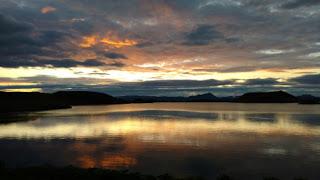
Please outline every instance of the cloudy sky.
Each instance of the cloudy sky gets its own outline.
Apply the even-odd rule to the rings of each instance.
[[[105,92],[114,95],[187,95],[211,92],[217,95],[237,95],[244,92],[257,91],[285,90],[295,94],[307,94],[320,95],[320,0],[147,0],[0,0],[0,90],[11,91],[39,91],[48,92],[60,90],[89,90]]]

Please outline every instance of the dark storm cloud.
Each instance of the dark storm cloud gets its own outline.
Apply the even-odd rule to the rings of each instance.
[[[186,38],[186,42],[183,44],[190,45],[207,45],[215,41],[224,39],[224,35],[220,32],[216,30],[215,26],[211,25],[199,25],[198,27],[186,35],[185,40]]]
[[[320,83],[320,74],[314,74],[310,75],[306,75],[290,79],[289,81],[301,84],[317,85],[319,85]]]
[[[29,53],[26,51],[31,51],[31,53],[35,52],[35,49],[33,49],[33,46],[37,46],[38,42],[32,38],[30,33],[33,29],[33,27],[29,24],[28,24],[21,22],[16,21],[14,18],[0,14],[0,56],[14,54],[12,55],[18,54]],[[26,47],[26,49],[21,49],[22,47]]]
[[[71,27],[75,30],[81,33],[82,34],[86,35],[90,35],[90,34],[94,33],[94,25],[89,20],[83,19],[71,19],[72,23]]]
[[[70,34],[63,32],[59,31],[47,30],[49,31],[44,31],[40,32],[41,34],[39,38],[42,42],[42,45],[46,45],[47,44],[59,42],[61,40],[65,37],[69,35]]]
[[[106,65],[106,64],[97,60],[92,60],[94,59],[84,61],[82,62],[70,59],[54,60],[43,60],[23,59],[3,59],[1,60],[0,61],[0,67],[14,68],[21,67],[48,67],[67,68],[80,66],[91,67],[102,66]]]
[[[244,81],[246,82],[242,84],[245,85],[250,85],[248,86],[252,85],[267,86],[280,84],[279,83],[277,80],[278,79],[271,78],[267,78],[265,79],[251,79]]]
[[[285,9],[293,9],[301,7],[306,7],[310,6],[319,5],[320,3],[320,1],[318,0],[292,0],[288,2],[283,4],[281,7]]]
[[[54,87],[60,86],[64,87],[68,87],[68,85],[77,85],[79,88],[79,85],[85,86],[86,84],[92,84],[99,83],[97,84],[106,83],[115,83],[116,81],[110,79],[104,78],[103,79],[99,78],[88,78],[84,77],[74,78],[60,78],[53,76],[41,75],[37,75],[39,76],[22,77],[16,78],[0,78],[0,82],[16,82],[20,83],[27,82],[36,83],[36,85],[30,85],[31,88],[35,88]],[[21,88],[26,87],[30,86],[29,85],[27,86],[21,86]],[[14,88],[20,87],[18,86],[14,86]]]
[[[127,56],[123,54],[114,52],[107,52],[103,55],[106,57],[112,59],[127,59]]]
[[[4,59],[12,58],[22,56],[25,58],[29,58],[30,56],[39,55],[45,55],[49,51],[50,47],[54,47],[57,43],[64,39],[69,34],[64,32],[53,30],[37,30],[37,28],[30,24],[24,22],[18,21],[11,17],[0,14],[0,57],[1,57],[0,61],[5,61]],[[24,63],[28,64],[31,62],[26,62]]]
[[[27,32],[31,30],[32,28],[32,26],[30,24],[17,22],[14,18],[10,17],[7,17],[1,14],[0,15],[0,35],[8,34],[8,35],[16,33]]]

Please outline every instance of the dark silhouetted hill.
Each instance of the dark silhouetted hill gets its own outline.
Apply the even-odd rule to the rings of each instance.
[[[207,94],[202,94],[193,96],[185,97],[179,96],[175,97],[159,96],[122,96],[118,97],[128,102],[133,103],[141,103],[160,102],[230,102],[234,100],[234,97],[228,96],[230,97],[217,97],[214,95],[210,93],[205,93]]]
[[[218,98],[212,94],[210,93],[205,93],[207,94],[202,94],[193,96],[189,96],[187,99],[188,101],[195,102],[212,102],[217,101],[220,99]]]
[[[65,108],[69,108],[74,105],[100,105],[111,104],[134,103],[168,102],[232,102],[255,103],[287,103],[298,102],[302,104],[319,104],[320,98],[309,95],[305,95],[296,97],[284,91],[266,92],[261,92],[247,93],[238,97],[217,97],[210,93],[202,94],[194,96],[186,97],[147,96],[124,96],[117,98],[103,93],[84,91],[60,91],[52,94],[36,92],[0,92],[0,112],[3,113],[27,111],[33,111],[57,109]]]
[[[62,100],[68,104],[71,105],[95,105],[110,104],[114,104],[123,103],[123,101],[119,99],[109,95],[103,93],[84,91],[60,91],[52,94],[57,98]]]
[[[299,100],[296,97],[286,92],[282,91],[276,91],[274,92],[260,92],[246,93],[243,95],[235,99],[235,102],[250,103],[291,103],[296,102]]]
[[[320,104],[320,98],[318,97],[317,97],[310,95],[302,95],[297,97],[298,99],[298,103],[301,104]]]
[[[52,94],[48,93],[32,92],[0,92],[0,112],[3,113],[17,112],[28,111],[34,111],[47,110],[58,109],[71,108],[72,105],[95,105],[110,104],[114,104],[123,103],[124,101],[106,94],[94,92],[80,91],[61,91]]]
[[[71,106],[60,99],[58,99],[51,94],[46,93],[32,92],[0,92],[0,112],[9,112],[26,111],[47,110],[53,109],[70,108]]]

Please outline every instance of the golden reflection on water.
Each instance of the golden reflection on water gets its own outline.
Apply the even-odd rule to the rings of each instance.
[[[50,117],[40,117],[38,120],[25,123],[24,122],[0,125],[0,138],[44,138],[48,139],[53,138],[91,138],[112,135],[128,135],[135,134],[142,141],[156,141],[166,143],[178,143],[188,142],[187,139],[195,136],[204,138],[210,134],[219,133],[250,133],[270,135],[301,135],[305,136],[320,135],[320,126],[310,125],[292,121],[290,114],[276,114],[273,121],[264,121],[259,119],[255,121],[248,120],[245,113],[236,113],[236,120],[227,120],[225,112],[217,112],[217,119],[199,119],[195,118],[189,119],[185,119],[177,117],[172,117],[157,119],[160,117],[128,117],[124,116],[114,120],[112,116],[104,115],[88,116]],[[164,117],[166,112],[163,112]]]
[[[153,104],[138,104],[103,106],[80,106],[72,109],[41,112],[29,114],[25,119],[36,119],[31,121],[6,124],[0,124],[0,158],[10,161],[21,161],[18,156],[15,160],[16,154],[23,153],[23,159],[27,157],[31,161],[45,155],[45,160],[40,158],[39,162],[53,162],[57,160],[64,165],[72,164],[86,168],[99,167],[112,169],[133,168],[138,171],[157,174],[166,173],[183,174],[194,173],[198,175],[204,175],[212,179],[215,174],[213,167],[226,169],[230,172],[240,173],[252,173],[261,179],[260,172],[286,176],[289,174],[281,170],[283,166],[295,173],[300,172],[294,162],[304,162],[304,175],[308,175],[319,168],[316,164],[320,164],[320,106],[303,106],[295,104],[241,104],[219,103],[157,103]],[[203,168],[198,172],[194,163],[205,169],[207,174],[203,174]],[[14,156],[9,158],[6,154],[6,148],[11,152]],[[182,169],[190,164],[191,169]],[[32,157],[32,152],[37,152]],[[158,168],[153,168],[155,163]],[[21,153],[21,148],[25,149]]]
[[[114,169],[132,166],[136,164],[136,160],[135,158],[124,155],[115,155],[103,157],[104,158],[100,159],[95,158],[92,156],[84,155],[86,156],[81,156],[76,160],[79,162],[79,166],[83,167],[84,168],[91,168],[98,167],[110,169]]]

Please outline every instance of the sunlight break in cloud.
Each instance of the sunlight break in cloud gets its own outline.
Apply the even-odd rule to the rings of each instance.
[[[295,51],[292,49],[287,50],[273,49],[267,49],[265,50],[260,50],[255,52],[259,54],[272,55],[283,54],[293,52]]]
[[[316,53],[311,53],[307,55],[307,57],[312,58],[316,58],[320,57],[320,52],[314,52]]]

